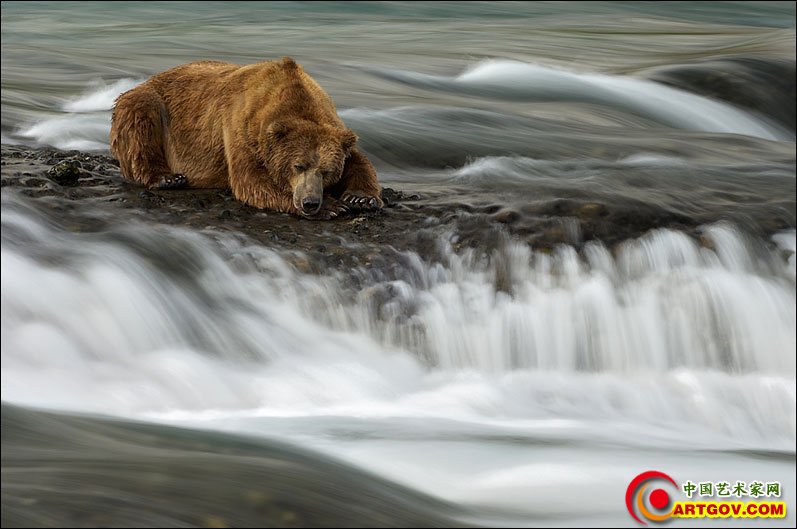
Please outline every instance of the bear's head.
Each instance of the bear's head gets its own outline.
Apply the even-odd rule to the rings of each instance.
[[[272,177],[277,179],[283,192],[291,193],[294,207],[303,215],[310,216],[317,212],[321,206],[325,189],[334,185],[340,180],[345,162],[357,140],[356,133],[344,128],[336,128],[302,120],[300,121],[279,121],[271,123],[266,127],[261,139],[261,147]]]

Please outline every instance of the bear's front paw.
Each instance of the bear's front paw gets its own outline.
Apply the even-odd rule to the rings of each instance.
[[[350,209],[346,204],[326,194],[319,209],[315,214],[306,214],[300,211],[300,215],[305,218],[315,220],[331,220],[346,212]]]
[[[187,178],[182,174],[168,174],[160,177],[158,181],[155,185],[155,188],[164,190],[167,189],[176,189],[184,187],[187,185]]]
[[[384,204],[380,197],[365,193],[366,192],[350,191],[346,191],[341,196],[341,201],[345,204],[352,210],[374,210],[381,209]]]

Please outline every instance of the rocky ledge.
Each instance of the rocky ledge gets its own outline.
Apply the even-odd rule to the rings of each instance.
[[[522,211],[486,199],[481,202],[450,194],[442,197],[424,189],[384,189],[385,208],[378,212],[354,214],[330,221],[313,221],[256,209],[238,202],[227,190],[191,190],[151,191],[122,178],[116,161],[106,154],[9,145],[2,145],[2,188],[35,199],[31,202],[66,231],[99,232],[112,223],[127,219],[239,234],[278,250],[299,251],[307,257],[298,264],[310,271],[328,266],[389,265],[396,251],[411,250],[428,259],[435,260],[440,249],[440,236],[449,236],[455,249],[465,246],[482,248],[488,255],[509,238],[526,242],[539,251],[548,251],[562,243],[578,246],[597,238],[609,247],[628,238],[640,236],[650,229],[666,227],[685,230],[699,237],[697,228],[703,219],[691,219],[652,208],[631,207],[576,198],[554,198]],[[781,220],[771,231],[787,227]]]

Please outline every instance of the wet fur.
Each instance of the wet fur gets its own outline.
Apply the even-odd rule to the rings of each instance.
[[[123,175],[149,187],[158,187],[174,175],[185,175],[186,185],[195,188],[231,188],[236,198],[255,207],[298,213],[293,194],[297,184],[296,163],[312,162],[324,170],[324,192],[337,197],[373,197],[377,207],[382,207],[375,169],[355,145],[356,137],[338,117],[333,101],[315,81],[290,58],[242,66],[223,62],[205,61],[186,64],[156,75],[118,98],[113,112],[110,145],[112,154],[118,159]]]

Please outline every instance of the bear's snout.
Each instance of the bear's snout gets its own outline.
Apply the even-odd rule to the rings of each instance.
[[[319,198],[309,197],[303,199],[301,205],[302,205],[302,209],[305,214],[311,215],[317,212],[320,208],[321,204],[321,200]]]
[[[310,216],[318,212],[322,204],[324,188],[321,174],[315,170],[306,170],[304,173],[297,175],[294,183],[293,200],[294,207],[303,215]]]

